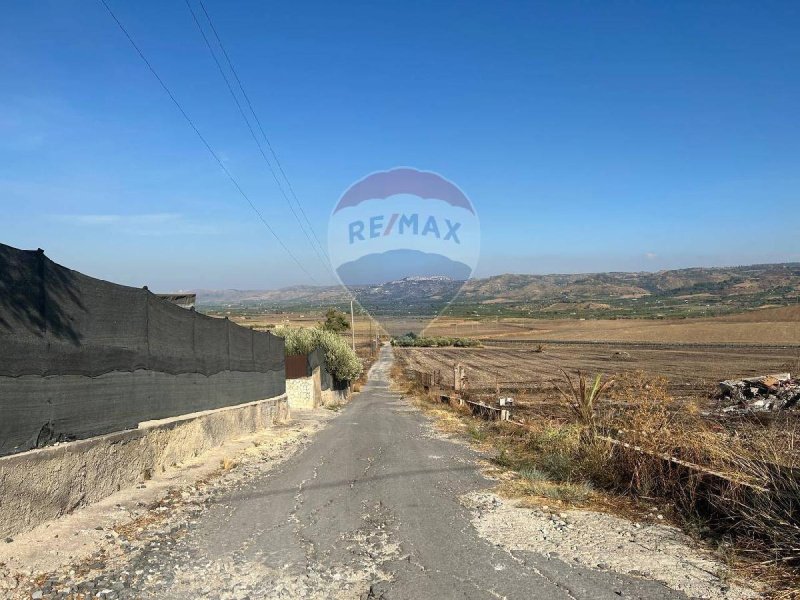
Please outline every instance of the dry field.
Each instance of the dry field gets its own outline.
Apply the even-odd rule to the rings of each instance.
[[[313,327],[324,320],[324,313],[320,311],[315,313],[284,313],[240,314],[232,313],[225,315],[213,313],[208,313],[214,316],[228,316],[231,321],[243,326],[267,330],[277,325],[287,324],[293,327]],[[360,338],[368,339],[370,334],[380,330],[373,320],[363,315],[356,315],[355,322],[356,341]]]
[[[639,342],[678,343],[728,343],[800,345],[800,306],[771,309],[765,309],[732,316],[702,319],[647,320],[643,319],[589,320],[493,319],[478,321],[443,317],[436,320],[424,330],[426,335],[441,335],[473,337],[484,339]]]
[[[583,341],[683,343],[730,343],[788,345],[800,345],[800,306],[762,309],[732,316],[700,319],[597,319],[587,320],[565,319],[486,318],[481,320],[444,317],[382,317],[379,324],[365,315],[356,315],[356,337],[368,338],[370,333],[379,330],[384,334],[400,335],[408,331],[419,331],[424,327],[424,335],[436,336],[473,337],[481,339],[547,341]],[[323,320],[323,311],[299,313],[209,313],[215,316],[225,316],[242,325],[263,328],[287,322],[294,326],[312,326]]]
[[[678,398],[707,398],[720,379],[750,376],[779,371],[800,372],[800,307],[784,307],[710,319],[653,320],[634,319],[616,320],[559,320],[503,319],[468,320],[443,317],[433,320],[424,331],[424,335],[442,335],[480,338],[485,346],[481,348],[398,348],[394,351],[404,366],[423,371],[441,370],[446,381],[452,382],[452,367],[457,361],[465,364],[473,387],[494,387],[498,381],[505,388],[528,387],[552,389],[552,382],[561,378],[560,369],[610,375],[622,372],[639,371],[668,379],[671,394]],[[382,326],[362,315],[356,317],[355,337],[358,354],[366,358],[370,352],[369,339],[379,330],[385,335],[386,330],[398,332],[420,328],[423,318],[400,317],[383,320]],[[313,326],[323,319],[322,312],[245,315],[229,315],[232,320],[243,325],[261,328],[287,322],[294,326]],[[544,352],[535,352],[541,344]]]
[[[671,394],[679,398],[707,398],[720,379],[744,377],[779,371],[800,371],[800,307],[764,310],[728,317],[692,320],[540,321],[517,319],[485,322],[438,319],[425,332],[431,335],[457,334],[483,339],[483,348],[398,348],[395,353],[404,365],[422,371],[440,370],[446,382],[452,383],[452,369],[456,361],[466,365],[472,387],[493,387],[497,383],[506,388],[531,387],[552,391],[552,383],[561,379],[560,369],[610,375],[624,372],[639,371],[667,379]]]
[[[452,385],[454,363],[459,362],[467,368],[471,387],[493,387],[498,383],[505,389],[532,388],[552,391],[553,383],[562,379],[560,369],[612,376],[620,372],[643,371],[649,375],[666,377],[670,391],[676,397],[706,398],[715,388],[716,382],[723,379],[797,369],[800,364],[800,349],[698,346],[692,347],[673,345],[572,344],[544,345],[544,352],[536,352],[537,344],[523,344],[513,347],[453,348],[395,348],[395,354],[405,367],[426,372],[441,370],[445,384]]]

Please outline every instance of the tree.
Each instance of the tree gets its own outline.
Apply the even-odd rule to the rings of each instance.
[[[350,329],[350,324],[347,316],[345,313],[334,308],[329,308],[325,314],[325,321],[321,324],[321,328],[324,330],[336,333],[341,333]]]

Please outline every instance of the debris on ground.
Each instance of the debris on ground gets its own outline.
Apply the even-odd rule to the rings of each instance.
[[[800,378],[792,378],[790,373],[779,373],[757,377],[735,380],[725,380],[720,382],[718,391],[715,397],[720,403],[722,412],[755,411],[770,411],[795,410],[800,409]]]
[[[748,600],[760,597],[759,592],[733,580],[726,566],[694,544],[690,537],[674,527],[663,523],[663,515],[654,511],[651,516],[636,522],[620,517],[588,510],[568,510],[545,506],[530,508],[522,506],[519,500],[504,499],[491,492],[481,491],[462,496],[460,500],[472,513],[472,522],[479,534],[490,542],[511,552],[521,558],[523,551],[540,554],[578,566],[612,572],[632,577],[658,581],[670,589],[685,593],[687,597],[720,600]],[[667,593],[646,597],[668,597]]]

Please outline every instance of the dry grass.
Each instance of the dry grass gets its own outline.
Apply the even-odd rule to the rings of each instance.
[[[616,377],[614,384],[604,387],[599,379],[592,385],[580,376],[566,387],[559,417],[529,420],[524,428],[510,423],[478,421],[413,388],[418,404],[437,418],[439,427],[495,453],[494,463],[514,475],[502,480],[497,491],[506,496],[525,496],[543,503],[579,506],[628,514],[641,512],[640,505],[655,502],[673,507],[673,511],[661,511],[688,531],[717,545],[726,560],[746,575],[755,576],[772,586],[774,598],[796,598],[800,583],[800,467],[796,445],[800,437],[796,422],[741,425],[730,429],[703,418],[691,403],[682,411],[668,410],[672,403],[666,380],[629,372]],[[627,443],[623,445],[608,442],[608,436]],[[396,382],[403,372],[398,365],[394,372]],[[673,456],[679,463],[664,459]]]
[[[224,471],[228,471],[236,467],[238,463],[230,458],[226,457],[220,460],[220,468]]]
[[[794,594],[800,582],[797,571],[800,566],[800,471],[796,443],[799,432],[795,421],[764,426],[755,422],[729,430],[703,417],[689,405],[682,411],[668,410],[672,403],[665,381],[637,373],[622,375],[610,391],[610,403],[591,402],[587,386],[574,386],[568,399],[574,404],[577,397],[586,396],[573,421],[582,429],[577,447],[542,442],[542,433],[535,431],[530,435],[540,462],[558,450],[570,480],[584,479],[603,489],[638,498],[657,498],[668,500],[676,509],[675,515],[681,524],[716,541],[733,552],[746,568],[769,577],[778,594]],[[596,434],[607,434],[626,443],[615,444]],[[554,431],[570,432],[572,425],[559,425]],[[548,437],[557,439],[561,434],[547,433]],[[551,432],[551,424],[543,430]]]
[[[754,423],[729,430],[691,410],[667,410],[671,403],[665,381],[638,375],[623,376],[610,397],[619,401],[610,408],[596,407],[595,424],[628,445],[610,444],[594,439],[594,447],[584,447],[575,457],[577,467],[587,479],[608,490],[637,497],[666,499],[675,506],[677,517],[684,526],[695,529],[729,549],[745,568],[770,579],[776,593],[793,597],[800,583],[797,570],[800,566],[800,471],[795,443],[798,434],[796,421],[787,421],[780,430]],[[665,460],[673,456],[679,461]]]

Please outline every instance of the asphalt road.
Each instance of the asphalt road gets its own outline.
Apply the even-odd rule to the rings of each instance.
[[[388,387],[391,349],[384,347],[366,388],[327,425],[302,451],[263,476],[220,494],[194,515],[190,527],[179,536],[172,533],[153,541],[124,567],[126,585],[110,591],[109,597],[152,598],[354,598],[419,599],[470,598],[548,599],[663,598],[683,597],[658,583],[575,566],[537,553],[511,553],[482,539],[470,523],[469,512],[458,500],[462,494],[492,486],[479,472],[475,462],[478,456],[469,448],[433,435],[426,417]],[[111,584],[121,576],[119,569],[97,582],[96,591]]]

